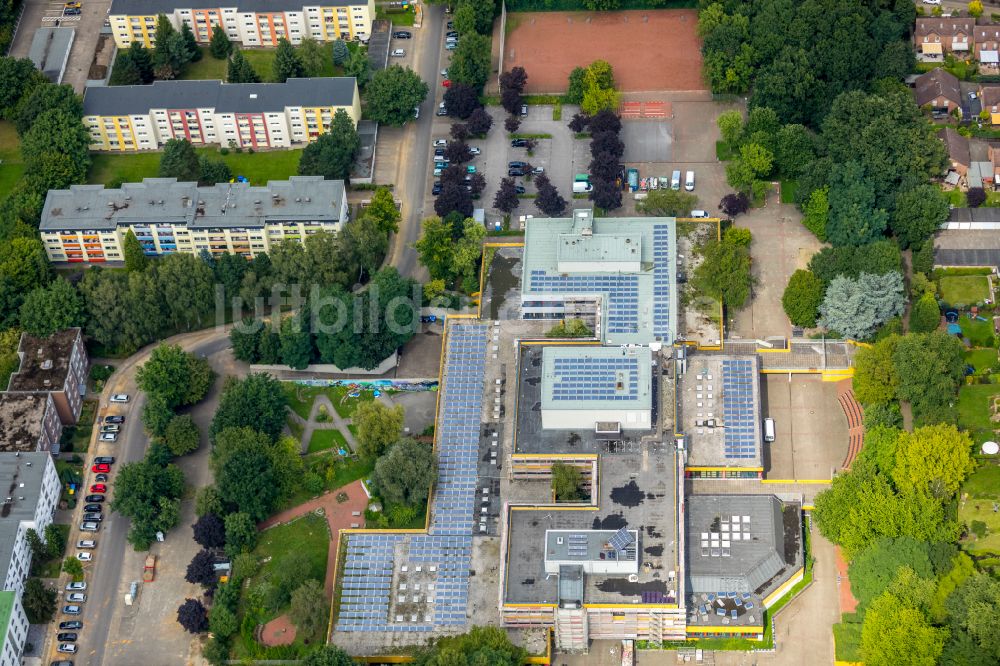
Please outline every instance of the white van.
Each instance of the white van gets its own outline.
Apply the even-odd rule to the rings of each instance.
[[[690,216],[692,218],[707,218],[710,216],[706,210],[695,209],[691,211]]]
[[[680,190],[680,182],[681,172],[678,170],[673,170],[671,178],[671,189],[676,190]]]
[[[774,420],[769,417],[764,419],[764,438],[765,442],[773,442],[775,439],[775,433]]]
[[[685,179],[685,191],[693,191],[695,187],[695,176],[694,171],[690,170],[686,172]]]
[[[587,182],[575,181],[573,184],[573,193],[585,193],[589,192],[593,189],[591,184]]]

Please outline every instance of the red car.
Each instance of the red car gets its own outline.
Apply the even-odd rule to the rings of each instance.
[[[442,86],[446,88],[450,87],[451,83],[452,82],[448,79],[446,79],[442,81]]]
[[[107,488],[105,484],[92,484],[90,488],[90,493],[95,493],[102,494],[107,492]]]
[[[92,467],[92,472],[97,473],[106,473],[110,472],[110,465],[101,463],[103,464],[94,464]]]

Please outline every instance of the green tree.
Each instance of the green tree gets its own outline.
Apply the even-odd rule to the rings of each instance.
[[[222,604],[217,603],[212,606],[209,612],[209,631],[215,635],[222,638],[227,638],[233,635],[239,628],[239,623],[236,616],[229,608]]]
[[[957,429],[954,425],[936,424],[918,428],[912,432],[900,432],[896,450],[896,464],[893,470],[892,478],[897,488],[904,491],[912,489],[917,492],[927,492],[937,498],[949,498],[956,493],[965,479],[975,469],[975,460],[971,457],[972,441],[968,434]]]
[[[46,546],[46,554],[49,559],[56,559],[62,557],[66,547],[66,534],[59,526],[54,523],[50,523],[43,531],[44,539]]]
[[[981,0],[970,0],[967,8],[970,16],[974,18],[978,18],[982,15],[984,10]]]
[[[284,82],[290,78],[299,78],[303,76],[305,71],[303,64],[299,59],[295,49],[287,39],[283,38],[279,38],[272,67],[273,79],[278,82]]]
[[[909,327],[912,332],[919,333],[924,333],[936,330],[940,324],[941,318],[940,308],[933,293],[924,293],[913,305],[910,315],[909,323]]]
[[[449,79],[453,82],[461,83],[469,86],[478,92],[482,90],[490,74],[491,68],[491,40],[489,36],[482,34],[465,34],[454,51],[448,69]]]
[[[286,318],[282,321],[279,335],[280,339],[282,362],[293,369],[300,370],[305,369],[311,361],[313,350],[313,341],[307,325],[304,326],[299,315],[293,315]]]
[[[895,580],[900,567],[907,566],[919,577],[926,580],[934,580],[935,574],[930,558],[930,544],[907,537],[893,539],[879,539],[859,553],[849,564],[849,573],[852,594],[858,599],[860,606],[865,607],[884,592]]]
[[[414,656],[413,666],[448,666],[460,664],[490,664],[490,666],[519,666],[527,656],[527,652],[522,648],[513,644],[505,630],[499,627],[491,626],[480,627],[476,626],[465,634],[441,638],[431,646],[419,650]]]
[[[636,210],[645,214],[658,217],[687,217],[697,205],[698,200],[696,196],[685,192],[664,188],[648,191],[645,199],[636,202]]]
[[[220,25],[214,25],[209,47],[212,57],[219,60],[227,59],[233,51],[233,45],[225,31]]]
[[[564,320],[546,332],[546,337],[553,338],[570,338],[593,337],[595,332],[590,329],[582,319],[574,318]]]
[[[710,240],[700,248],[704,259],[694,272],[693,281],[697,288],[724,303],[728,308],[735,309],[742,307],[749,297],[753,279],[751,272],[750,252],[748,247],[736,241],[736,236],[732,228],[726,232],[721,241]]]
[[[326,627],[329,610],[322,584],[314,579],[307,580],[292,593],[289,611],[289,618],[303,636],[314,636],[322,629]]]
[[[994,660],[1000,659],[1000,637],[997,636],[996,627],[1000,625],[1000,584],[996,579],[985,573],[976,573],[967,578],[946,601],[949,620],[953,633],[967,633],[978,647]]]
[[[352,420],[357,429],[358,453],[361,457],[374,460],[382,456],[389,447],[398,440],[403,430],[405,411],[402,405],[396,405],[390,408],[380,401],[362,402],[356,410]]]
[[[119,50],[116,56],[109,84],[113,86],[126,85],[141,85],[151,83],[154,78],[151,52],[143,47],[139,41],[133,41],[127,49]]]
[[[401,214],[396,204],[394,196],[389,188],[382,186],[376,189],[365,209],[365,214],[373,218],[377,223],[378,228],[385,233],[394,233],[398,231],[398,225],[401,218]]]
[[[281,493],[271,450],[260,446],[256,438],[237,436],[228,449],[228,454],[214,465],[216,472],[216,486],[224,505],[238,512],[246,514],[256,522],[268,517],[276,505]],[[232,431],[222,431],[220,438],[227,433]]]
[[[929,239],[947,219],[949,214],[949,204],[943,192],[937,186],[927,183],[903,192],[896,198],[896,207],[890,220],[890,228],[902,247],[919,246]]]
[[[350,52],[346,43],[343,40],[339,39],[334,41],[332,49],[332,59],[334,64],[338,66],[342,66],[346,63],[350,56]]]
[[[21,152],[28,174],[42,171],[52,154],[64,155],[68,160],[63,163],[69,170],[67,177],[72,182],[85,182],[87,171],[91,163],[89,151],[90,135],[78,116],[74,116],[63,109],[57,108],[40,113],[29,131],[22,137]]]
[[[260,77],[248,60],[244,56],[239,48],[234,47],[227,66],[227,75],[226,80],[230,83],[260,83]]]
[[[204,516],[208,514],[221,515],[223,511],[222,503],[214,486],[206,486],[198,489],[195,498],[195,514],[200,517]]]
[[[18,135],[23,136],[28,133],[38,116],[43,112],[55,109],[59,109],[65,111],[67,115],[77,118],[81,118],[83,114],[82,100],[69,85],[44,85],[36,87],[23,97],[17,106],[15,124]]]
[[[462,37],[476,32],[476,11],[472,3],[461,3],[454,9],[453,22],[454,28]]]
[[[38,287],[27,295],[20,309],[21,329],[33,335],[45,337],[63,329],[80,326],[84,323],[85,315],[83,301],[77,289],[61,276],[45,287]]]
[[[138,551],[147,550],[154,539],[157,531],[169,532],[179,521],[179,499],[184,489],[184,473],[174,465],[170,464],[163,467],[147,461],[125,464],[118,473],[115,481],[113,498],[109,508],[131,519],[131,526],[127,537],[130,544]]]
[[[860,274],[856,280],[841,275],[830,282],[819,310],[820,315],[819,324],[849,338],[857,340],[868,340],[874,335],[879,326],[903,313],[906,299],[901,273],[892,272],[884,275]]]
[[[893,358],[899,336],[889,336],[869,346],[858,348],[854,360],[855,371],[852,382],[854,393],[861,403],[867,406],[887,403],[895,399],[899,380]]]
[[[803,225],[816,236],[820,241],[826,241],[826,228],[829,217],[830,208],[828,196],[830,188],[826,186],[813,191],[809,198],[808,202],[803,206]]]
[[[138,240],[133,230],[129,228],[125,235],[123,242],[123,249],[125,265],[126,270],[130,272],[143,272],[149,263],[142,246]]]
[[[37,531],[32,528],[28,528],[25,533],[25,539],[31,553],[33,559],[35,558],[42,559],[47,557],[46,545]]]
[[[409,438],[399,441],[377,460],[371,479],[380,497],[390,504],[417,506],[426,502],[430,489],[437,476],[436,456],[429,445],[419,443]]]
[[[44,624],[49,622],[54,618],[57,608],[58,593],[53,589],[47,586],[38,578],[31,577],[26,580],[21,600],[29,623],[34,624]]]
[[[249,553],[255,548],[257,541],[257,530],[256,525],[252,518],[246,513],[233,513],[225,516],[224,520],[225,524],[226,542],[225,550],[228,557],[235,557],[241,553]]]
[[[183,23],[181,29],[180,33],[184,40],[187,50],[187,62],[196,62],[202,59],[202,54],[194,34],[190,27],[187,23]]]
[[[316,77],[321,76],[326,63],[327,55],[325,48],[314,39],[310,38],[303,38],[295,50],[295,54],[301,64],[303,75],[307,77]]]
[[[924,334],[911,334],[900,339],[893,353],[893,361],[899,381],[897,392],[899,398],[911,403],[914,415],[914,422],[917,426],[954,419],[953,410],[947,410],[950,414],[942,414],[954,400],[964,375],[963,346],[955,337],[941,331]]]
[[[214,276],[210,267],[197,257],[186,253],[173,253],[162,257],[157,261],[156,282],[162,297],[166,319],[176,330],[190,330],[214,310]]]
[[[877,207],[875,183],[867,178],[862,166],[856,160],[842,164],[834,163],[830,176],[830,190],[828,194],[830,209],[826,230],[828,240],[834,245],[865,245],[881,237],[886,228],[888,221],[885,210]]]
[[[84,575],[82,563],[75,557],[66,557],[62,565],[62,572],[69,574],[74,581],[78,581],[82,580]]]
[[[400,126],[413,119],[413,109],[421,104],[427,96],[428,87],[413,70],[394,65],[376,72],[367,85],[366,92],[368,104],[368,113],[372,120],[389,125]],[[454,59],[449,69],[449,75],[455,80],[451,71],[454,67]]]
[[[176,178],[181,182],[197,182],[201,173],[198,156],[191,142],[185,139],[170,139],[165,143],[159,166],[158,175],[163,178]]]
[[[584,93],[584,77],[586,73],[586,69],[582,67],[576,67],[571,72],[568,78],[568,88],[565,97],[566,103],[578,105],[582,102]]]
[[[321,175],[327,179],[336,179],[349,180],[351,173],[361,143],[352,118],[342,109],[338,109],[334,115],[328,131],[323,133],[303,150],[297,171],[301,175]]]
[[[171,409],[182,406],[195,404],[205,397],[214,379],[214,374],[206,359],[185,351],[178,345],[161,344],[152,351],[148,361],[141,365],[136,373],[136,381],[139,388],[150,396],[162,396]]]
[[[184,36],[175,29],[165,15],[161,14],[157,16],[152,59],[154,74],[157,79],[167,80],[176,78],[183,70],[186,64],[191,61],[193,55],[189,50],[189,45]]]
[[[581,497],[582,474],[579,467],[557,461],[552,464],[551,468],[553,493],[557,501],[564,501],[569,502],[578,501]]]
[[[30,59],[22,58],[2,57],[0,61],[0,115],[7,119],[11,118],[22,99],[26,97],[37,87],[50,85],[48,79],[38,70]]]
[[[893,666],[904,663],[914,666],[935,666],[948,634],[947,630],[933,627],[920,607],[902,599],[888,590],[873,601],[866,612],[861,637],[861,650],[865,663],[869,666]]]
[[[819,308],[824,298],[824,286],[821,280],[808,271],[799,269],[795,271],[790,278],[782,297],[782,304],[786,314],[793,325],[809,328],[815,327]]]
[[[213,159],[203,155],[199,157],[199,176],[198,181],[200,185],[214,185],[218,183],[229,183],[232,179],[232,173],[227,163],[220,159]],[[246,261],[241,258],[241,261]]]
[[[723,140],[733,151],[738,148],[743,131],[743,118],[740,111],[735,109],[721,113],[718,117],[716,122],[721,134]]]
[[[318,650],[309,653],[302,662],[303,666],[355,666],[356,662],[346,652],[336,645],[330,644],[321,646]]]
[[[167,425],[164,435],[164,442],[173,455],[180,456],[196,451],[200,443],[200,431],[190,414],[174,416]]]
[[[238,428],[246,426],[268,435],[272,440],[276,440],[284,427],[286,399],[280,381],[265,373],[250,373],[244,379],[228,378],[225,383],[210,431],[213,442],[218,433],[227,428]]]

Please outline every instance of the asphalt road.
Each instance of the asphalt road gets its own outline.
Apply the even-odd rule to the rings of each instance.
[[[431,152],[431,139],[440,84],[439,76],[445,20],[443,5],[424,5],[424,25],[418,30],[414,30],[414,44],[411,48],[416,56],[414,70],[429,86],[429,96],[420,107],[420,118],[408,125],[405,139],[398,159],[405,165],[402,183],[397,183],[396,195],[403,201],[403,214],[398,233],[394,236],[392,246],[387,258],[387,263],[397,268],[402,275],[412,277],[423,277],[424,268],[418,264],[417,252],[411,246],[419,239],[422,219],[432,211],[424,208]]]
[[[120,580],[124,574],[122,564],[128,545],[126,538],[130,521],[117,513],[109,512],[96,537],[98,544],[93,563],[87,566],[88,597],[81,619],[85,624],[81,633],[80,650],[74,660],[78,666],[98,666],[103,663],[112,620],[117,605],[124,604],[124,600],[117,596]],[[152,345],[122,363],[106,387],[101,397],[101,414],[113,413],[126,415],[126,422],[116,445],[92,442],[89,451],[85,484],[90,485],[94,476],[89,470],[91,458],[95,455],[114,455],[116,460],[109,483],[112,495],[114,490],[115,474],[123,464],[139,460],[145,455],[148,439],[142,427],[141,412],[146,397],[138,392],[135,382],[135,371],[147,358],[149,353],[156,345]],[[228,331],[213,329],[173,337],[165,342],[180,345],[191,352],[209,355],[229,346]],[[112,393],[128,393],[133,399],[126,405],[115,405],[109,409],[108,399]],[[82,538],[78,531],[79,519],[77,515],[72,526],[68,548],[69,552],[75,552],[76,539]],[[56,622],[75,618],[59,615]],[[60,580],[60,590],[68,579],[65,575]],[[52,641],[52,659],[57,659]]]

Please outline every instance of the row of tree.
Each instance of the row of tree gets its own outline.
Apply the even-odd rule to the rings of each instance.
[[[153,80],[171,80],[181,76],[189,63],[198,61],[203,57],[192,30],[186,23],[182,25],[181,31],[177,31],[165,15],[161,14],[157,16],[154,38],[154,47],[146,50],[140,42],[133,41],[129,48],[118,51],[109,81],[109,85],[139,85],[152,83]]]
[[[619,181],[620,166],[624,153],[624,143],[619,136],[622,126],[616,110],[603,109],[594,115],[576,114],[569,124],[571,131],[578,133],[589,130],[591,137],[591,151],[592,159],[589,166],[591,191],[589,195],[595,206],[608,210],[620,208],[622,200],[622,185]]]

